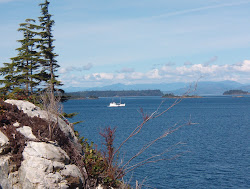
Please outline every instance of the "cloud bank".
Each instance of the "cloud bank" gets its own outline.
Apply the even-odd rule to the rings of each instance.
[[[133,84],[140,83],[148,83],[171,82],[179,82],[177,81],[191,82],[196,80],[202,77],[204,80],[215,81],[228,80],[237,81],[241,83],[245,83],[250,82],[250,60],[244,60],[243,62],[235,64],[215,65],[204,63],[206,64],[185,64],[182,66],[176,67],[167,65],[162,65],[161,67],[152,69],[146,72],[137,72],[129,69],[127,73],[126,71],[122,72],[110,73],[104,72],[96,73],[80,75],[71,75],[70,77],[65,74],[63,78],[64,83],[66,83],[79,86],[88,84],[95,85],[103,85],[115,83],[129,83]],[[210,60],[218,59],[214,57]]]

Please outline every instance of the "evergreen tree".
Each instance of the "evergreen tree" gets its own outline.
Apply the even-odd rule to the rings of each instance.
[[[48,13],[50,12],[48,10],[50,1],[45,0],[45,2],[40,4],[41,8],[41,12],[42,16],[40,18],[39,16],[40,25],[42,30],[40,33],[41,38],[41,42],[40,47],[42,55],[43,53],[44,58],[43,69],[44,67],[43,74],[43,79],[49,86],[51,93],[53,99],[53,94],[55,90],[55,86],[63,85],[61,83],[61,82],[56,79],[59,76],[54,74],[60,66],[57,63],[56,59],[57,54],[53,52],[55,47],[54,48],[53,43],[56,40],[53,37],[52,31],[52,27],[55,23],[53,19],[52,21],[52,15]]]
[[[1,80],[0,79],[0,84],[3,84],[4,86],[0,88],[1,93],[2,95],[6,95],[15,90],[15,91],[19,91],[21,89],[19,88],[18,87],[18,80],[16,75],[17,71],[17,66],[15,62],[11,62],[13,63],[3,63],[4,65],[4,67],[0,68],[0,75],[5,77]]]
[[[12,58],[12,61],[13,60],[19,63],[20,64],[18,64],[22,79],[21,82],[25,84],[25,92],[28,96],[29,93],[33,94],[33,88],[39,85],[41,79],[40,76],[40,69],[42,61],[40,53],[36,47],[40,39],[34,37],[37,37],[38,32],[36,31],[40,29],[40,26],[35,25],[35,20],[31,19],[26,19],[26,23],[22,23],[20,24],[20,28],[17,30],[23,32],[24,37],[22,40],[18,40],[22,45],[21,47],[17,49],[19,53],[17,57]]]
[[[44,82],[51,93],[51,98],[53,102],[54,96],[55,86],[63,85],[57,79],[58,75],[55,74],[58,68],[60,67],[55,59],[58,55],[54,52],[54,48],[53,43],[54,41],[52,33],[52,27],[55,22],[51,19],[52,15],[48,12],[49,4],[49,0],[44,0],[44,3],[39,4],[41,7],[41,15],[42,15],[39,19],[40,24],[38,25],[35,24],[35,20],[31,19],[26,19],[26,23],[21,23],[18,31],[23,32],[23,39],[18,41],[21,45],[21,47],[16,49],[18,52],[18,56],[11,58],[12,63],[4,63],[4,67],[0,68],[0,75],[5,76],[1,81],[0,79],[0,84],[5,84],[0,90],[3,94],[14,93],[21,93],[26,95],[33,94],[33,92],[42,88],[44,89]],[[62,99],[67,101],[67,97],[63,96]],[[62,94],[64,93],[63,89],[58,91]]]
[[[25,19],[26,22],[20,24],[20,28],[17,30],[23,33],[23,39],[17,41],[21,43],[21,47],[17,48],[18,54],[16,57],[11,58],[12,63],[4,63],[5,67],[1,68],[0,71],[1,75],[6,76],[0,82],[6,85],[1,90],[6,94],[10,92],[15,93],[23,93],[27,95],[32,94],[35,86],[39,85],[40,79],[40,74],[39,72],[40,64],[43,60],[40,57],[40,53],[36,51],[36,47],[40,39],[35,38],[37,35],[37,30],[41,27],[36,25],[35,24],[35,20],[31,19]]]

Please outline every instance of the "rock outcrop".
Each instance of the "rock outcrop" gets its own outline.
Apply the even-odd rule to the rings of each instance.
[[[6,105],[2,102],[0,111],[2,111],[0,129],[0,189],[39,189],[60,188],[64,189],[69,188],[85,188],[86,172],[83,164],[79,163],[78,159],[81,159],[81,148],[77,138],[74,133],[73,129],[63,120],[54,116],[53,119],[58,121],[58,128],[53,129],[56,136],[50,141],[46,129],[46,119],[48,122],[48,113],[42,110],[29,102],[18,100],[8,100],[5,102],[17,106],[17,108],[13,107],[1,108]],[[7,111],[13,111],[10,113]]]
[[[9,140],[0,130],[0,155],[3,154],[5,154],[8,150],[10,146],[9,145]]]
[[[60,123],[58,124],[63,133],[79,148],[78,140],[74,133],[73,129],[63,120],[62,119],[57,117],[58,116],[51,115],[47,112],[43,110],[31,103],[27,101],[17,100],[7,100],[4,102],[17,106],[19,110],[21,110],[30,117],[37,117],[48,120],[48,119],[52,119],[53,121],[57,121]]]
[[[19,169],[19,175],[22,187],[27,189],[40,188],[69,188],[69,178],[75,178],[72,180],[77,180],[78,183],[74,183],[80,185],[83,181],[83,177],[79,169],[76,165],[69,165],[70,159],[66,152],[59,147],[52,144],[41,142],[28,142],[28,143],[23,152],[23,160],[20,168]]]

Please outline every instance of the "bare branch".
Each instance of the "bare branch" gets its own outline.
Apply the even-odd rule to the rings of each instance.
[[[168,152],[172,151],[173,149],[177,148],[177,146],[184,144],[180,142],[176,143],[176,144],[171,146],[164,151],[158,154],[152,156],[138,163],[124,169],[125,171],[131,169],[140,165],[144,163],[149,161],[150,160],[154,158],[159,157],[163,155]]]
[[[176,124],[172,127],[167,130],[164,134],[150,142],[142,147],[141,150],[139,150],[137,154],[136,154],[132,157],[123,165],[122,169],[126,172],[126,170],[131,169],[131,168],[141,166],[147,163],[158,161],[159,160],[150,161],[148,160],[154,159],[152,158],[158,157],[166,153],[171,149],[171,150],[178,145],[182,144],[180,143],[175,144],[177,145],[172,146],[166,150],[159,154],[157,154],[148,158],[148,159],[142,161],[135,165],[131,166],[127,168],[126,167],[131,161],[140,155],[151,146],[156,142],[161,139],[164,138],[170,134],[176,131],[182,127],[188,125],[190,125],[189,121],[188,123],[183,124],[176,127]]]
[[[49,125],[48,127],[49,131],[49,139],[52,140],[52,134],[55,128],[58,124],[58,120],[60,115],[62,115],[62,111],[63,107],[61,103],[60,104],[61,97],[61,93],[58,91],[56,91],[56,97],[55,95],[52,99],[50,90],[46,90],[45,92],[40,95],[42,103],[42,107],[45,111],[47,114],[47,118]],[[54,96],[54,93],[53,94]]]

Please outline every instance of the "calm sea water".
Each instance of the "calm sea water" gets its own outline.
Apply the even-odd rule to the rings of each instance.
[[[145,165],[136,169],[126,177],[127,181],[134,185],[136,180],[144,184],[143,188],[151,187],[160,189],[169,188],[210,188],[208,189],[217,188],[221,189],[234,188],[250,188],[250,97],[236,98],[220,96],[221,97],[207,97],[196,99],[185,99],[179,104],[162,116],[147,123],[139,135],[133,138],[121,149],[120,156],[125,162],[146,144],[163,134],[166,130],[176,124],[180,124],[185,123],[189,120],[199,124],[186,126],[154,144],[131,164],[141,161],[153,155],[160,153],[176,143],[181,142],[185,143],[182,147],[171,151],[164,156],[168,159],[176,154],[184,153],[181,157],[168,161],[162,161],[155,163]],[[111,98],[101,98],[97,100],[70,100],[64,104],[64,111],[69,113],[74,112],[80,113],[70,121],[77,121],[82,120],[84,122],[75,126],[75,129],[83,136],[94,142],[101,148],[103,140],[99,133],[104,128],[108,126],[117,128],[115,143],[120,144],[138,124],[142,123],[142,116],[139,109],[142,108],[145,114],[150,114],[156,110],[163,99],[159,97],[123,97],[121,103],[126,103],[126,107],[112,108],[107,107],[112,100]],[[166,99],[160,110],[161,111],[169,107],[175,99]],[[121,99],[115,99],[118,103]]]

